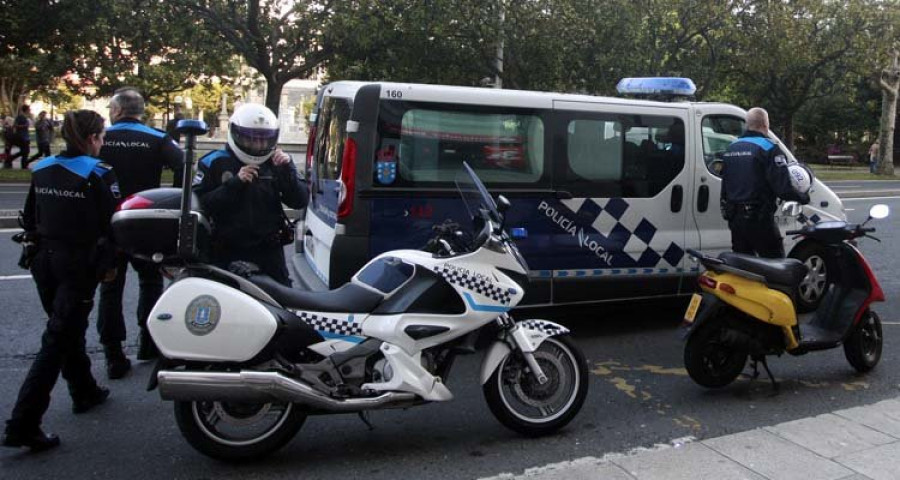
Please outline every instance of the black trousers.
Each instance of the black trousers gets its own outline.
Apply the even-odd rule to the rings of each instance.
[[[42,247],[33,260],[31,271],[36,284],[42,305],[49,317],[42,339],[41,347],[21,387],[10,419],[7,423],[7,431],[30,432],[39,427],[50,402],[50,395],[60,373],[67,382],[70,395],[73,399],[80,399],[95,392],[97,385],[91,371],[91,362],[85,350],[85,334],[97,283],[94,270],[89,263],[89,249],[64,247],[58,248]]]
[[[213,263],[220,268],[227,269],[229,264],[234,261],[246,261],[256,264],[264,274],[287,286],[292,286],[286,264],[283,247],[279,245],[261,246],[250,248],[231,248],[224,246],[214,249],[213,256]]]
[[[143,329],[146,325],[150,312],[163,292],[163,281],[158,265],[138,259],[128,259],[122,256],[117,263],[117,274],[114,281],[101,284],[98,311],[97,329],[102,344],[117,344],[126,340],[126,327],[122,309],[122,300],[129,261],[138,274],[139,282],[139,294],[136,314],[138,326]]]
[[[728,222],[732,238],[732,250],[737,253],[756,255],[765,258],[784,258],[785,254],[782,237],[773,216],[768,216],[762,219],[748,218],[739,215]]]
[[[28,141],[17,139],[16,140],[7,142],[5,149],[5,157],[4,168],[11,168],[14,160],[18,157],[21,157],[21,165],[23,169],[27,167],[30,150],[30,145]],[[19,147],[19,151],[15,154],[10,154],[13,146]]]
[[[43,157],[47,157],[51,156],[51,150],[49,142],[37,142],[37,153],[29,158],[29,163],[39,158]]]

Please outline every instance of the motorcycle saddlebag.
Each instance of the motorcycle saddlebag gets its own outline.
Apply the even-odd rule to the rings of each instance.
[[[177,255],[180,218],[180,209],[182,190],[178,188],[159,188],[140,192],[129,197],[120,205],[119,210],[112,216],[111,227],[114,241],[118,247],[128,254],[139,258],[150,259],[158,262]],[[192,195],[192,213],[197,220],[198,226],[195,240],[197,249],[201,255],[208,251],[211,227],[207,219],[203,213],[197,195]]]

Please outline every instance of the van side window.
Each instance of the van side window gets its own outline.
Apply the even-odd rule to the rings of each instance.
[[[567,167],[563,171],[561,182],[573,195],[600,198],[627,197],[653,197],[659,193],[683,170],[685,162],[685,137],[683,120],[673,117],[605,115],[570,112],[561,112],[558,118],[560,127],[564,129],[564,141],[557,145],[556,158],[565,159]]]
[[[475,107],[398,101],[381,101],[378,128],[379,142],[374,159],[376,163],[374,185],[382,187],[431,187],[453,183],[463,161],[467,162],[488,185],[534,185],[544,179],[544,124],[537,112],[518,109],[479,106]]]
[[[316,173],[319,180],[335,180],[339,178],[343,149],[347,135],[346,124],[350,117],[350,104],[346,99],[335,97],[325,97],[319,116],[319,123],[320,127],[317,132],[315,153]]]
[[[704,161],[710,173],[719,176],[723,165],[723,154],[731,143],[739,137],[745,130],[745,121],[737,117],[721,115],[717,116],[708,116],[704,117],[701,124]]]

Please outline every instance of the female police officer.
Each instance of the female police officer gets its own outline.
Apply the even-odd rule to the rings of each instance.
[[[74,413],[83,413],[104,402],[110,393],[108,389],[98,386],[91,372],[89,359],[85,351],[85,333],[98,279],[110,280],[108,273],[113,265],[112,251],[107,240],[110,219],[120,196],[117,182],[112,169],[95,158],[103,143],[104,122],[101,116],[89,109],[66,113],[62,132],[67,148],[60,155],[42,160],[33,169],[32,180],[24,211],[24,230],[36,236],[39,247],[31,263],[31,270],[43,307],[49,316],[41,347],[20,390],[12,415],[7,424],[3,445],[9,447],[28,447],[34,451],[50,449],[60,444],[58,436],[45,434],[40,427],[41,419],[49,404],[51,392],[60,372],[67,382]]]

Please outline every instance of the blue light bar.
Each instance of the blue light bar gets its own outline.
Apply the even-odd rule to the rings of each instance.
[[[645,77],[641,78],[623,78],[617,85],[617,90],[620,94],[641,95],[669,95],[690,96],[694,95],[696,91],[696,87],[692,80],[688,78],[670,77]]]

